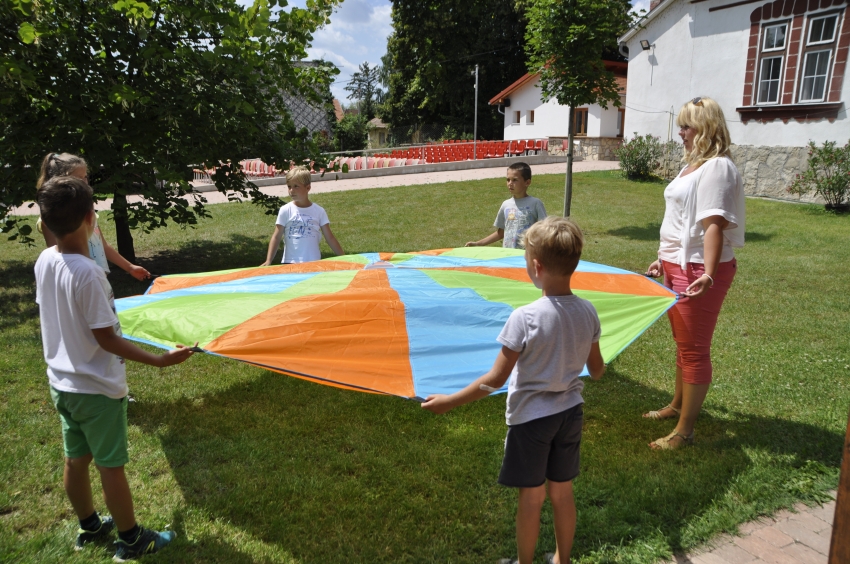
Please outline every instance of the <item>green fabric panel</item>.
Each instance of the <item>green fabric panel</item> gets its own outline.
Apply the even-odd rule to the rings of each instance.
[[[675,297],[655,296],[640,296],[583,290],[576,290],[575,294],[591,302],[597,311],[600,320],[602,331],[600,346],[604,362],[609,362],[613,359],[667,310],[671,303],[675,301]]]
[[[446,256],[486,260],[503,258],[513,256],[524,256],[525,251],[521,249],[515,249],[499,247],[486,246],[482,247],[462,247],[453,249],[439,256]]]
[[[411,259],[415,257],[420,256],[419,255],[408,253],[394,253],[388,262],[393,264],[398,263],[402,263]]]
[[[542,291],[536,288],[533,284],[529,283],[471,272],[448,270],[424,270],[420,270],[438,283],[448,288],[468,288],[476,292],[485,299],[489,301],[507,304],[515,309],[542,297]]]
[[[365,256],[354,254],[356,255],[346,255],[330,257],[322,260],[327,261],[341,261],[365,265],[369,264],[369,260]]]
[[[336,271],[317,274],[278,293],[232,293],[179,296],[123,311],[119,315],[123,332],[136,338],[168,346],[173,348],[177,343],[190,345],[198,341],[201,348],[236,326],[261,313],[286,301],[309,295],[334,293],[346,289],[358,271]],[[146,331],[146,327],[157,327],[157,335],[152,335]],[[168,322],[162,323],[167,316]]]

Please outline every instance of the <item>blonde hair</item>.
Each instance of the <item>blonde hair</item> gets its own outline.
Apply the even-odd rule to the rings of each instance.
[[[687,126],[696,130],[691,151],[684,154],[683,161],[690,165],[700,166],[710,159],[723,156],[731,157],[730,152],[731,139],[722,110],[717,102],[710,98],[704,97],[698,97],[684,104],[680,110],[677,119],[677,126],[682,127]]]
[[[543,220],[533,224],[525,233],[523,239],[526,251],[531,259],[535,259],[546,268],[556,274],[568,276],[574,272],[580,259],[584,242],[582,232],[578,225],[569,219],[555,216],[548,216]]]
[[[296,166],[287,171],[286,178],[287,183],[294,181],[305,186],[310,186],[311,182],[310,170],[304,166]]]
[[[76,169],[82,167],[87,167],[87,162],[81,157],[68,153],[49,153],[44,158],[42,162],[40,174],[37,180],[36,189],[40,188],[46,181],[53,177],[70,175]]]

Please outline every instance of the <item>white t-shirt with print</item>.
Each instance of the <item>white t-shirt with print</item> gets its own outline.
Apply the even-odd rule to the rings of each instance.
[[[506,415],[507,425],[515,425],[561,412],[582,403],[583,382],[579,378],[589,356],[592,343],[600,341],[601,327],[596,310],[590,302],[575,295],[546,296],[513,311],[497,339],[499,343],[520,354],[509,379]]]
[[[504,229],[503,248],[510,248],[523,249],[523,236],[526,230],[536,222],[546,218],[547,214],[542,201],[532,196],[528,196],[519,199],[511,198],[503,202],[495,220],[494,227]]]
[[[113,292],[104,272],[96,263],[83,255],[59,253],[56,246],[43,250],[35,265],[36,285],[36,298],[39,308],[44,355],[50,385],[57,390],[76,393],[99,394],[116,399],[124,398],[128,392],[125,370],[124,359],[104,350],[95,339],[92,329],[111,327],[120,335],[120,324],[115,312]]]
[[[293,201],[281,207],[275,224],[283,227],[284,250],[282,263],[299,263],[320,260],[321,256],[319,244],[323,235],[320,227],[329,224],[328,216],[322,207],[314,203],[307,207],[298,207]]]

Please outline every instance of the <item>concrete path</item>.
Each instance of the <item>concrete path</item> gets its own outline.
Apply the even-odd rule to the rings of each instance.
[[[504,185],[505,168],[480,168],[464,170],[450,170],[391,176],[383,176],[352,178],[346,178],[341,174],[339,180],[325,180],[312,183],[311,194],[347,190],[353,190],[451,182],[486,179],[501,179]],[[574,172],[582,172],[596,170],[610,170],[619,168],[619,163],[615,161],[582,161],[574,163]],[[532,165],[533,174],[564,174],[566,170],[566,163],[553,163],[549,164]],[[264,193],[277,196],[288,196],[285,179],[281,177],[276,185],[264,185],[272,179],[263,180],[261,189]],[[203,195],[210,204],[227,203],[226,196],[217,191],[211,192],[204,191]],[[28,203],[13,210],[13,215],[38,215],[38,206],[28,207]],[[101,211],[111,209],[112,199],[107,199],[96,204],[96,210]],[[129,196],[128,201],[141,201],[139,197]],[[186,200],[192,200],[188,195]]]
[[[742,525],[739,530],[741,536],[724,535],[713,540],[708,548],[686,555],[679,555],[664,564],[827,564],[835,510],[836,491],[832,491],[833,501],[817,507],[811,508],[803,504],[795,506],[795,512],[784,510],[769,518],[765,518]]]

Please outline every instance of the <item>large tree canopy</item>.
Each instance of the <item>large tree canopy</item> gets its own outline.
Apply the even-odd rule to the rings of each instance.
[[[473,70],[479,64],[479,85],[478,124],[479,138],[501,138],[503,134],[503,117],[485,103],[493,96],[525,74],[526,57],[524,51],[525,18],[522,10],[517,8],[513,0],[393,0],[392,18],[394,30],[388,42],[389,95],[384,105],[382,118],[395,126],[422,124],[448,125],[457,130],[472,132],[475,96]]]
[[[113,206],[120,253],[135,260],[130,228],[154,229],[170,220],[190,225],[206,214],[202,198],[189,205],[182,197],[189,191],[190,165],[218,167],[214,180],[219,191],[234,191],[271,207],[277,203],[246,183],[237,161],[255,156],[271,163],[298,162],[317,153],[305,131],[297,131],[283,102],[283,93],[296,94],[318,102],[335,68],[295,64],[304,57],[313,31],[326,23],[336,0],[310,0],[307,9],[277,9],[275,0],[258,0],[248,9],[231,0],[3,0],[0,4],[0,166],[0,219],[7,218],[6,230],[12,227],[8,209],[32,198],[40,160],[48,151],[66,151],[83,155],[89,163],[91,181],[97,193],[115,196]],[[127,203],[128,193],[139,193],[148,200],[142,203]]]

